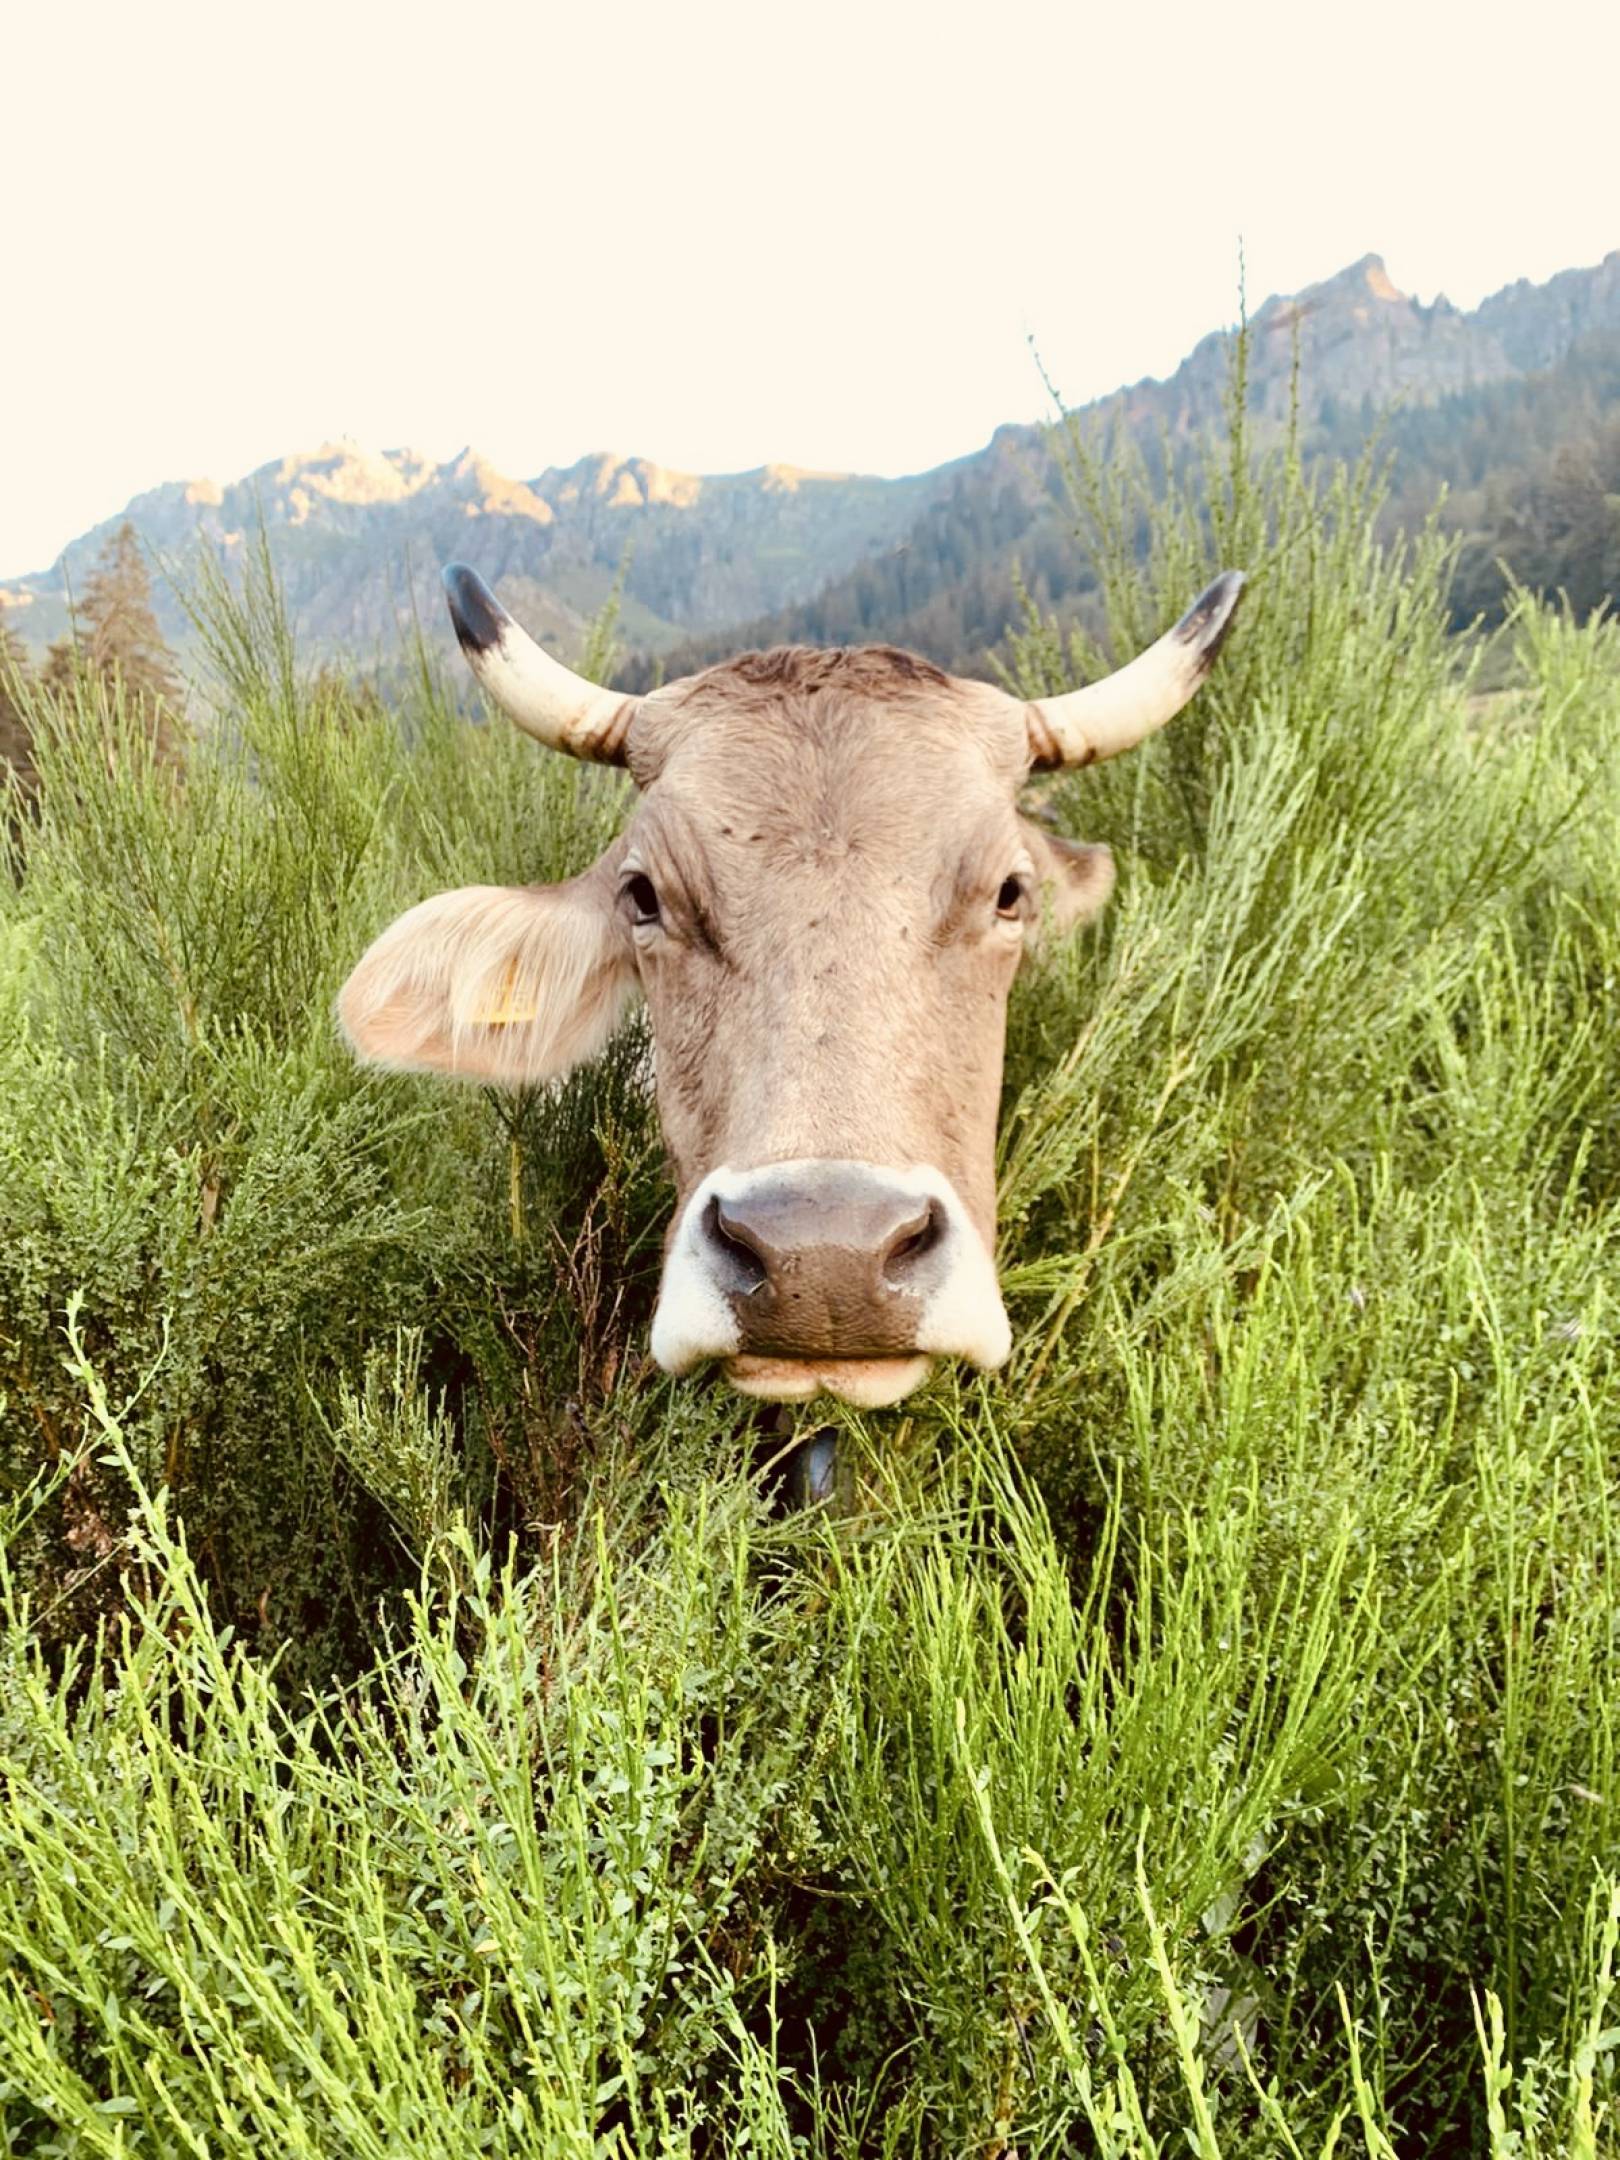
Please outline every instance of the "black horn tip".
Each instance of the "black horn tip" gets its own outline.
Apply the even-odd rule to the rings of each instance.
[[[1175,635],[1194,649],[1200,668],[1205,671],[1211,666],[1229,629],[1246,580],[1244,572],[1228,570],[1222,573],[1202,592],[1175,627]]]
[[[444,568],[442,576],[455,632],[461,648],[469,654],[482,654],[499,643],[510,619],[483,581],[469,566],[453,562]]]

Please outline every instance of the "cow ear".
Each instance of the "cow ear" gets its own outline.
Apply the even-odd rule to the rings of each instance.
[[[1043,918],[1058,935],[1093,918],[1101,911],[1114,889],[1115,869],[1112,851],[1104,844],[1075,843],[1021,818],[1022,832],[1034,861],[1037,880],[1042,888]]]
[[[630,934],[616,905],[614,870],[606,857],[583,876],[557,885],[522,888],[469,887],[437,895],[400,916],[368,949],[339,993],[337,1011],[341,1029],[360,1060],[399,1070],[427,1070],[511,1088],[559,1077],[599,1053],[616,1028],[637,981]]]

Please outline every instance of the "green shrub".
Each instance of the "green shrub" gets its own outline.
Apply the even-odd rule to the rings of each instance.
[[[1223,560],[1255,570],[1239,628],[1197,705],[1130,760],[1041,785],[1058,826],[1115,845],[1121,888],[1100,930],[1051,953],[1014,993],[1000,1161],[1013,1362],[991,1382],[944,1374],[899,1414],[836,1413],[850,1499],[836,1515],[773,1521],[763,1458],[791,1443],[711,1388],[661,1380],[643,1347],[666,1199],[639,1030],[566,1088],[516,1101],[355,1070],[333,1038],[331,997],[368,937],[408,903],[448,883],[558,876],[594,856],[624,811],[623,783],[466,720],[424,662],[390,702],[299,672],[267,581],[204,593],[219,719],[177,774],[104,699],[33,711],[41,789],[0,897],[0,1464],[7,1515],[0,1727],[0,2114],[15,2152],[651,2152],[1599,2154],[1615,2141],[1620,1828],[1615,1282],[1620,1175],[1620,632],[1520,601],[1488,696],[1445,637],[1446,551],[1379,552],[1370,473],[1311,486],[1286,449],[1256,462],[1239,442],[1197,494],[1154,507],[1077,443],[1070,470],[1121,654],[1161,627]],[[1066,682],[1075,659],[1038,623],[1009,652],[1026,692]]]

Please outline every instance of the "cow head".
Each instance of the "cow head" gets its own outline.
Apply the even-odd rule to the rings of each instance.
[[[471,571],[454,565],[445,578],[461,647],[490,697],[550,749],[627,766],[641,792],[625,832],[585,874],[555,886],[462,889],[424,901],[387,929],[361,959],[338,1001],[342,1028],[363,1060],[512,1086],[554,1079],[600,1050],[638,989],[650,1007],[659,1113],[677,1188],[652,1336],[654,1357],[674,1374],[720,1358],[734,1387],[774,1399],[803,1399],[822,1388],[869,1408],[899,1399],[939,1355],[995,1368],[1011,1343],[994,1264],[994,1142],[1008,992],[1025,946],[1040,928],[1083,922],[1105,903],[1114,881],[1109,850],[1061,841],[1018,815],[1018,790],[1032,768],[1087,764],[1132,746],[1179,711],[1210,669],[1243,581],[1227,572],[1163,638],[1118,673],[1075,693],[1029,704],[890,648],[750,654],[634,700],[587,684],[534,646]]]

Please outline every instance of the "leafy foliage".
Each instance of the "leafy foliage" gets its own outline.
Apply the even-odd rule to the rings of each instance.
[[[0,1434],[7,1514],[0,1596],[0,2116],[16,2152],[919,2154],[1601,2153],[1616,2137],[1620,1638],[1615,1598],[1620,1047],[1607,1017],[1620,964],[1620,629],[1516,598],[1506,688],[1484,695],[1447,638],[1449,547],[1436,533],[1388,550],[1369,467],[1317,483],[1289,447],[1251,456],[1237,387],[1232,455],[1153,508],[1131,469],[1061,446],[1116,654],[1152,636],[1222,561],[1254,569],[1241,623],[1197,705],[1129,761],[1043,784],[1045,815],[1117,850],[1122,886],[1100,931],[1054,951],[1014,994],[1000,1163],[1013,1364],[992,1382],[943,1375],[897,1415],[838,1415],[841,1505],[777,1520],[769,1464],[792,1442],[701,1385],[662,1381],[642,1352],[665,1199],[639,1033],[566,1088],[516,1103],[353,1069],[332,1038],[330,998],[363,942],[399,909],[443,884],[564,875],[594,855],[623,812],[622,782],[459,719],[426,661],[393,712],[299,669],[269,582],[203,593],[222,722],[174,769],[116,695],[31,707],[43,788],[0,907]],[[1026,692],[1063,687],[1101,654],[1034,612],[1006,660]]]

